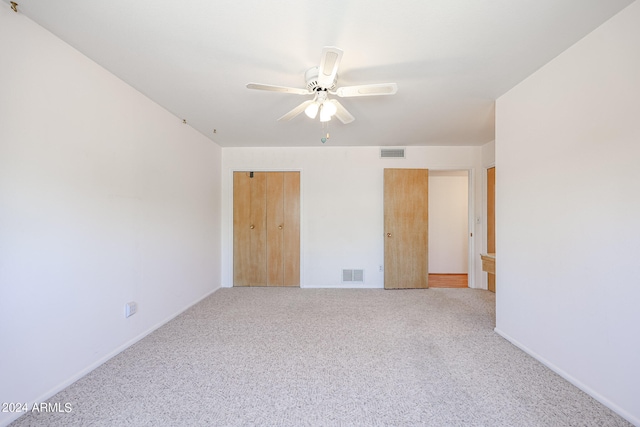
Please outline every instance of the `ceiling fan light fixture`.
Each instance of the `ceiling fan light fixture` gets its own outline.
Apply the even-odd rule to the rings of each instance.
[[[329,114],[331,110],[326,108],[327,104],[323,103],[320,109],[320,122],[327,122],[331,120],[332,114]]]
[[[314,119],[317,115],[320,105],[316,102],[314,102],[310,104],[304,109],[305,113],[309,118]]]
[[[330,117],[334,116],[337,112],[337,108],[335,104],[329,100],[323,103],[322,112]]]

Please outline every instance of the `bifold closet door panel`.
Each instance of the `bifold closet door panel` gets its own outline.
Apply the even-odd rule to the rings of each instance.
[[[250,246],[251,232],[250,226],[251,218],[250,214],[251,210],[251,184],[244,172],[235,172],[233,178],[233,273],[234,277],[233,282],[234,286],[250,286],[250,275],[249,275],[251,260]]]
[[[267,232],[266,221],[267,197],[266,186],[267,178],[266,173],[259,173],[253,172],[253,178],[249,178],[251,185],[251,207],[250,212],[251,222],[250,226],[251,236],[250,257],[251,255],[250,272],[250,286],[265,286],[267,279]]]
[[[283,286],[300,286],[300,172],[283,172],[284,198],[284,274]]]
[[[234,286],[264,286],[266,282],[266,178],[264,174],[254,173],[252,178],[250,172],[234,172],[233,204],[233,239],[234,245],[233,249],[234,263]]]
[[[282,286],[284,275],[284,265],[285,261],[283,248],[284,220],[284,177],[282,172],[269,172],[264,175],[266,175],[266,217],[267,259],[266,263],[267,269],[267,286]]]

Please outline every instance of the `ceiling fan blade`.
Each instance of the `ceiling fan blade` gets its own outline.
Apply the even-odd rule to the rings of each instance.
[[[394,95],[397,91],[397,87],[396,83],[383,83],[379,84],[375,84],[341,87],[336,90],[335,94],[341,97],[375,96],[378,95]]]
[[[283,86],[270,85],[255,83],[249,83],[245,86],[250,89],[254,89],[268,91],[288,93],[298,94],[303,95],[308,95],[312,93],[309,90],[300,88],[283,87]]]
[[[327,46],[322,49],[322,56],[319,68],[318,81],[318,86],[322,88],[330,88],[332,87],[337,74],[338,67],[340,63],[343,54],[342,50],[336,47]]]
[[[336,112],[334,116],[340,120],[343,124],[347,124],[353,122],[355,119],[344,107],[340,102],[334,99],[332,99],[327,102],[330,102],[336,106]]]
[[[315,101],[313,100],[309,100],[302,103],[284,115],[279,118],[278,121],[286,121],[290,120],[298,115],[304,111],[305,111],[306,107],[313,103]]]

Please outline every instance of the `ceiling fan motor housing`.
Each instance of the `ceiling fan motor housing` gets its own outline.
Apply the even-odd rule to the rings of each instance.
[[[329,90],[334,91],[337,86],[337,73],[330,87],[320,87],[318,84],[319,67],[312,67],[305,72],[306,88],[311,92],[324,91]]]

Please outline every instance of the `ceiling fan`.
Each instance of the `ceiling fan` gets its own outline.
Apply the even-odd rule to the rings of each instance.
[[[351,97],[385,95],[394,95],[397,91],[397,83],[390,83],[372,84],[355,86],[337,87],[337,71],[343,54],[342,50],[336,47],[328,46],[323,48],[320,65],[309,69],[305,73],[306,88],[295,88],[255,83],[247,83],[246,88],[253,89],[302,95],[313,95],[313,99],[305,101],[278,119],[282,121],[289,121],[304,111],[307,116],[315,120],[319,113],[321,123],[328,121],[334,116],[344,124],[352,122],[356,119],[335,99],[329,99],[328,94],[340,97]]]

